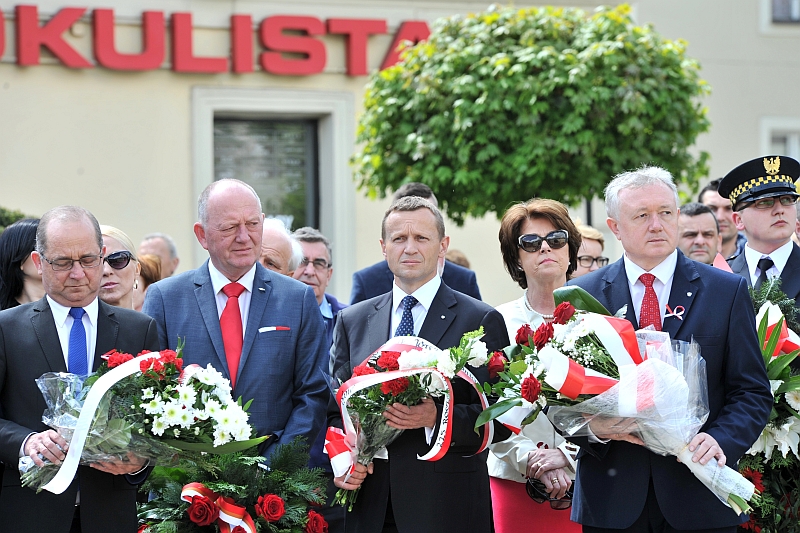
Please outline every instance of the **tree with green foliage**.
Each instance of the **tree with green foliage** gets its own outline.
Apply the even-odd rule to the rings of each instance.
[[[11,210],[0,206],[0,233],[8,226],[17,221],[24,218],[35,218],[33,217],[27,217],[23,212],[16,210]]]
[[[430,185],[450,218],[461,225],[467,215],[479,217],[490,211],[500,216],[511,203],[535,197],[553,198],[570,204],[597,196],[615,174],[646,164],[660,165],[672,172],[678,182],[695,191],[700,177],[707,174],[708,153],[689,151],[697,136],[710,128],[700,98],[710,91],[699,75],[699,65],[685,54],[686,42],[665,40],[648,25],[638,26],[631,21],[627,4],[589,14],[578,9],[493,7],[483,13],[438,20],[428,40],[406,49],[399,64],[374,74],[366,88],[364,108],[357,133],[363,149],[353,157],[356,179],[371,197],[382,196],[412,180]]]

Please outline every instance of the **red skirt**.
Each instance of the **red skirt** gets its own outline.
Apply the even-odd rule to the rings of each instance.
[[[553,510],[547,502],[539,504],[533,501],[527,494],[524,483],[492,477],[490,477],[491,492],[495,533],[582,533],[581,525],[570,520],[570,509],[564,510]]]

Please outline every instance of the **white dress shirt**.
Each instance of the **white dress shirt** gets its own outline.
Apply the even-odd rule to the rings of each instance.
[[[238,298],[243,330],[243,335],[246,334],[246,329],[249,312],[250,302],[253,288],[256,265],[254,264],[252,268],[238,280],[236,282],[243,286],[245,289]],[[232,282],[216,269],[216,268],[210,260],[208,263],[209,272],[214,293],[218,312],[218,317],[221,317],[226,305],[228,298],[222,290],[227,285]]]
[[[68,361],[69,359],[68,353],[70,332],[74,321],[73,317],[69,313],[71,307],[66,307],[56,302],[47,294],[46,298],[51,309],[59,339],[63,355],[68,371],[72,371],[69,367]],[[87,359],[87,368],[90,373],[93,369],[94,354],[96,344],[97,330],[97,321],[99,308],[98,299],[96,298],[88,305],[83,308],[85,312],[82,318],[82,322],[86,335]]]
[[[662,325],[666,312],[666,305],[668,304],[671,291],[671,287],[677,262],[677,249],[650,271],[646,271],[629,259],[626,253],[624,257],[624,262],[631,298],[638,323],[640,319],[640,312],[645,292],[645,285],[638,279],[641,275],[648,272],[656,277],[652,285],[658,299]],[[610,309],[610,313],[617,313],[617,309]]]
[[[433,278],[415,291],[410,296],[415,297],[419,303],[412,308],[412,315],[414,323],[414,335],[418,335],[424,321],[431,306],[433,300],[441,285],[441,278],[435,275]],[[395,284],[393,284],[392,295],[393,299],[392,306],[391,325],[390,333],[393,337],[401,321],[404,309],[402,301],[407,294]]]
[[[754,286],[761,272],[757,265],[759,260],[763,258],[769,258],[774,262],[773,266],[767,270],[768,278],[779,277],[787,262],[793,249],[793,241],[790,239],[789,241],[769,254],[763,254],[751,248],[748,242],[745,246],[744,253],[750,276],[751,285]]]

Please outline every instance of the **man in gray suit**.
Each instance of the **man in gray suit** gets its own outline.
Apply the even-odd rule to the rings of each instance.
[[[46,298],[0,313],[0,458],[7,466],[3,475],[3,492],[0,501],[0,527],[3,531],[67,533],[135,532],[137,525],[135,501],[137,486],[147,475],[144,460],[132,456],[130,462],[97,463],[79,467],[77,475],[67,490],[59,495],[21,487],[17,463],[22,455],[30,456],[37,465],[43,465],[42,458],[57,464],[64,460],[68,442],[41,421],[46,404],[34,380],[49,372],[68,372],[85,375],[100,364],[102,355],[113,349],[134,354],[158,349],[156,326],[152,319],[132,310],[109,306],[98,299],[105,252],[98,222],[92,214],[80,207],[64,206],[46,212],[38,226],[36,248],[31,257],[42,278]],[[76,505],[79,490],[81,505]]]
[[[417,460],[430,449],[425,430],[435,429],[441,414],[442,404],[429,398],[413,408],[394,403],[385,413],[387,424],[405,431],[388,447],[389,461],[378,459],[367,468],[359,464],[350,479],[336,478],[334,483],[340,488],[351,490],[361,487],[354,510],[346,515],[345,531],[358,533],[389,532],[411,533],[489,532],[491,528],[489,482],[485,452],[476,454],[483,440],[483,430],[476,432],[473,425],[482,409],[475,389],[464,380],[454,379],[453,429],[451,445],[444,457],[434,462]],[[484,340],[490,351],[506,347],[509,343],[503,317],[489,305],[452,289],[443,283],[437,272],[438,261],[445,256],[449,242],[441,213],[432,203],[419,197],[405,197],[393,204],[383,219],[381,245],[388,264],[394,274],[392,291],[341,310],[335,327],[333,349],[334,375],[347,380],[356,366],[393,336],[416,334],[443,349],[457,345],[464,333],[484,327]],[[341,416],[334,401],[329,408],[329,424],[341,425]],[[468,369],[482,382],[488,381],[488,370],[484,367]]]
[[[184,361],[205,366],[210,364],[230,379],[234,397],[253,401],[249,410],[251,421],[260,435],[271,435],[259,451],[268,458],[277,444],[289,442],[297,436],[305,437],[309,444],[313,443],[323,425],[328,394],[326,379],[328,361],[323,324],[313,290],[300,282],[267,270],[257,262],[260,253],[264,217],[258,195],[249,185],[237,180],[227,179],[214,182],[203,191],[198,202],[199,221],[193,227],[199,243],[209,252],[210,259],[199,268],[150,285],[142,311],[156,319],[161,347],[174,349],[180,337],[186,340]]]

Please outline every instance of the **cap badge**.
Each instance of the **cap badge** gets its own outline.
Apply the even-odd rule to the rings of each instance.
[[[773,158],[764,158],[763,161],[764,167],[767,173],[767,174],[774,175],[778,173],[780,169],[780,157],[777,156]]]

